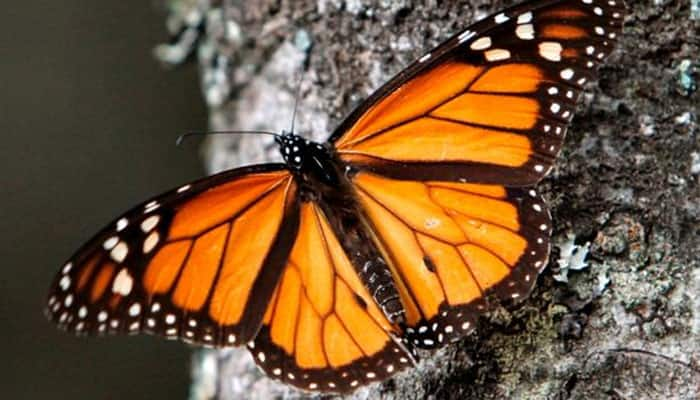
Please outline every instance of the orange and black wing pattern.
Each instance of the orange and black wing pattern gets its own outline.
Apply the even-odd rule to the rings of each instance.
[[[365,211],[368,224],[374,235],[374,239],[389,267],[406,313],[406,337],[411,345],[422,348],[436,348],[462,337],[473,329],[477,318],[488,306],[486,299],[492,293],[502,300],[521,300],[529,294],[539,273],[545,266],[548,258],[551,227],[550,217],[542,199],[535,191],[492,185],[431,181],[416,181],[396,180],[361,171],[353,180],[361,206]]]
[[[149,333],[193,343],[217,347],[247,345],[255,361],[269,376],[308,391],[343,392],[386,378],[415,363],[414,348],[436,349],[469,333],[492,299],[517,301],[527,296],[548,260],[552,219],[543,200],[530,186],[542,179],[552,167],[584,84],[595,77],[596,66],[610,53],[621,29],[624,5],[621,0],[532,0],[490,16],[452,38],[414,63],[365,101],[341,124],[325,146],[290,133],[275,137],[286,164],[268,164],[235,169],[181,187],[142,204],[112,222],[70,258],[53,281],[48,301],[48,317],[64,329],[77,334]]]
[[[281,279],[267,308],[261,330],[249,348],[257,364],[270,376],[305,390],[320,390],[334,392],[346,392],[371,382],[383,380],[406,367],[415,364],[411,352],[401,341],[402,330],[390,322],[375,302],[340,243],[326,216],[317,204],[311,201],[302,203],[299,230]]]
[[[236,169],[179,188],[134,208],[113,222],[78,251],[65,265],[54,280],[48,300],[48,317],[65,330],[79,334],[134,333],[145,332],[211,346],[238,345],[252,340],[259,328],[268,302],[274,291],[294,240],[298,222],[298,188],[292,175],[281,165],[269,165]]]
[[[526,187],[537,182],[550,170],[561,147],[567,127],[573,116],[583,86],[595,76],[596,67],[611,51],[622,28],[624,5],[621,0],[541,0],[523,3],[481,21],[450,39],[406,69],[359,106],[335,132],[331,139],[341,159],[356,167],[398,179],[444,180]]]

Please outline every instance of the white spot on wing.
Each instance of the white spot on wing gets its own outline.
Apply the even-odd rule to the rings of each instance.
[[[574,75],[574,71],[570,68],[566,68],[560,72],[560,76],[564,79],[566,80],[570,80]]]
[[[488,61],[492,62],[505,60],[510,58],[511,56],[510,52],[508,50],[502,49],[493,49],[485,52],[485,56]]]
[[[160,220],[160,217],[157,215],[152,215],[142,221],[141,225],[140,225],[143,232],[146,233],[150,232],[153,228],[155,228]]]
[[[143,246],[143,253],[146,254],[152,251],[158,243],[159,241],[159,233],[155,231],[153,233],[152,231],[144,241]]]
[[[128,254],[129,248],[128,250],[128,246],[125,242],[121,241],[110,251],[110,256],[115,262],[119,263],[123,262]]]
[[[154,200],[150,202],[144,207],[144,213],[149,213],[153,211],[158,208],[159,208],[160,204],[156,201]]]
[[[492,43],[490,37],[486,36],[478,39],[473,42],[469,47],[473,50],[484,50],[490,48]]]
[[[111,250],[112,249],[116,246],[119,241],[119,237],[113,236],[106,239],[103,243],[103,248],[107,251]]]
[[[495,23],[500,24],[501,24],[508,21],[510,18],[506,15],[503,13],[497,14],[494,18]]]
[[[530,40],[534,39],[535,35],[534,29],[532,24],[525,24],[523,25],[519,25],[516,29],[516,34],[520,39],[525,40]]]
[[[133,287],[133,279],[126,268],[122,268],[116,276],[113,283],[112,287],[112,291],[116,294],[124,296],[128,296],[130,294]]]
[[[139,315],[141,311],[141,305],[138,303],[133,303],[129,309],[129,315],[133,317],[135,317]]]
[[[533,16],[532,12],[528,12],[518,16],[517,23],[520,24],[526,24],[532,21],[533,17]]]
[[[65,291],[70,287],[71,281],[70,277],[66,276],[65,276],[59,281],[59,285],[62,290]]]
[[[66,274],[69,273],[72,268],[73,265],[72,262],[69,262],[65,264],[62,270],[62,274]]]
[[[126,218],[122,218],[118,220],[116,224],[116,228],[117,232],[119,232],[126,228],[128,225],[128,221]]]
[[[561,55],[563,48],[561,44],[557,42],[543,42],[539,44],[539,52],[540,56],[550,61],[557,62],[561,61]]]
[[[461,43],[462,43],[468,40],[474,36],[475,34],[475,32],[468,30],[466,31],[465,31],[458,36],[458,42]]]

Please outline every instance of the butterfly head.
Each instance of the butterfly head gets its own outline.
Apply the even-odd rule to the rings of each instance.
[[[298,171],[301,170],[305,161],[306,148],[309,146],[310,142],[295,134],[285,132],[281,135],[276,137],[275,139],[279,146],[281,154],[286,164],[293,169]]]

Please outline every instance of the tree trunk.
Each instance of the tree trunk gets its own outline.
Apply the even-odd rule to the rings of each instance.
[[[700,192],[700,145],[697,122],[700,96],[695,89],[700,50],[700,6],[697,0],[627,1],[631,9],[618,47],[600,71],[600,82],[589,84],[555,169],[538,187],[551,206],[554,221],[553,254],[531,297],[514,310],[499,309],[484,318],[475,334],[432,355],[426,353],[418,366],[383,383],[361,389],[347,398],[562,399],[644,399],[667,398],[692,399],[700,397]],[[302,76],[294,131],[320,142],[358,102],[417,57],[472,22],[515,2],[495,0],[448,1],[426,0],[211,1],[171,0],[170,26],[183,28],[179,43],[158,47],[159,58],[172,62],[180,61],[191,47],[195,49],[201,70],[204,97],[210,106],[211,129],[261,129],[277,132],[291,129],[295,89]],[[245,349],[196,351],[192,398],[300,398],[307,395],[262,376]],[[205,158],[210,172],[279,157],[270,136],[216,137],[205,143]]]

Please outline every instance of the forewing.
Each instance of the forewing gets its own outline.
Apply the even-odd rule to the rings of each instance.
[[[526,186],[536,183],[549,171],[560,149],[568,125],[572,118],[584,84],[595,77],[597,65],[610,53],[621,30],[624,5],[621,0],[541,0],[527,2],[480,21],[447,41],[406,69],[359,106],[337,129],[331,139],[341,159],[358,168],[401,179],[464,181],[512,186]]]
[[[298,223],[298,192],[293,176],[281,165],[269,165],[233,170],[183,186],[136,207],[111,223],[84,246],[67,262],[54,280],[48,300],[48,317],[64,329],[78,334],[131,333],[145,332],[212,346],[236,345],[252,339],[259,328],[268,302],[273,293],[294,239]]]

